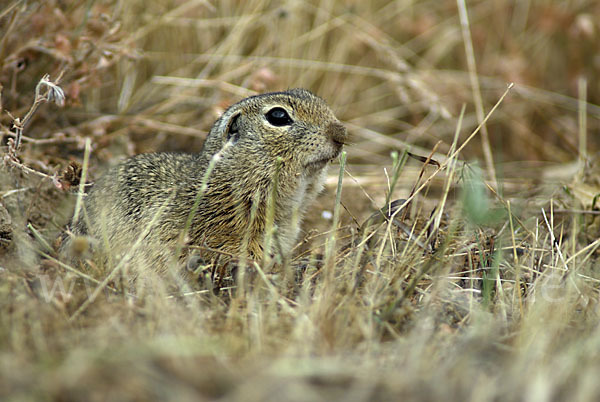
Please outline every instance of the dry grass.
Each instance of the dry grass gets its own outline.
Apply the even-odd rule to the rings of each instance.
[[[4,400],[332,400],[598,400],[600,394],[599,262],[600,104],[600,5],[595,1],[371,1],[367,2],[317,1],[110,1],[16,1],[0,5],[0,81],[2,88],[0,125],[4,166],[0,178],[0,397]],[[126,155],[155,150],[197,150],[220,110],[248,94],[302,86],[328,100],[353,136],[341,187],[334,167],[327,188],[305,223],[306,237],[291,264],[252,267],[254,274],[234,289],[174,295],[159,284],[150,292],[133,297],[100,271],[79,272],[52,259],[52,242],[71,215],[75,197],[64,189],[77,185],[87,140],[91,148],[87,173],[92,179]],[[23,129],[21,144],[16,150],[14,119],[26,116],[34,101],[35,86],[46,73],[66,91],[66,105],[40,104]],[[412,197],[411,204],[387,220],[374,212],[394,199]],[[441,167],[406,157],[404,150],[438,161]],[[334,211],[334,220],[325,218],[322,211]]]

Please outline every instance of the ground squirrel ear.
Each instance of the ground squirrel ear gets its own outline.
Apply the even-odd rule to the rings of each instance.
[[[240,134],[240,129],[239,118],[242,113],[235,113],[230,119],[227,125],[227,128],[224,134],[226,141],[231,141],[233,145],[239,140]]]

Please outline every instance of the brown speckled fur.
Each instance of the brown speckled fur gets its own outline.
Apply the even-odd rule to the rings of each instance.
[[[289,253],[298,238],[299,220],[322,187],[328,162],[337,157],[346,139],[346,130],[323,100],[306,90],[295,89],[249,97],[230,107],[213,125],[200,154],[151,153],[134,156],[110,170],[96,182],[85,200],[85,213],[71,229],[75,235],[87,235],[94,239],[96,255],[106,255],[106,250],[98,245],[108,244],[115,261],[128,252],[142,233],[147,232],[142,244],[133,252],[129,265],[135,274],[149,268],[156,272],[164,272],[170,264],[185,256],[175,256],[175,251],[182,242],[181,234],[200,189],[209,163],[215,155],[219,156],[209,177],[207,190],[202,195],[185,244],[205,246],[234,254],[241,252],[244,239],[248,241],[246,248],[249,258],[261,259],[263,251],[266,206],[279,156],[281,160],[275,212],[276,237],[283,253]],[[290,125],[278,127],[267,122],[266,113],[276,106],[285,109],[293,121]],[[162,205],[164,209],[153,226],[148,225]],[[215,258],[214,252],[200,251],[203,259]],[[250,211],[254,202],[257,210],[254,221],[250,222]],[[69,239],[62,248],[68,249]]]

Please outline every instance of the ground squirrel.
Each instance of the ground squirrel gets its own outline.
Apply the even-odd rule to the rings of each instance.
[[[272,192],[273,177],[278,177],[273,221],[276,229],[274,250],[289,254],[298,239],[300,219],[323,186],[327,164],[339,155],[347,137],[346,130],[323,100],[305,89],[294,89],[249,97],[229,107],[214,124],[199,154],[153,153],[134,156],[111,169],[95,183],[85,198],[83,212],[77,221],[71,223],[70,229],[73,235],[93,237],[97,250],[109,246],[111,255],[118,257],[129,254],[128,264],[133,270],[146,269],[163,272],[173,263],[185,257],[175,254],[182,244],[201,247],[199,252],[204,260],[215,258],[215,250],[234,255],[244,251],[249,258],[260,259],[263,255],[264,236],[267,217],[267,204]],[[63,249],[73,247],[73,236],[63,243]],[[188,225],[185,238],[181,235]]]

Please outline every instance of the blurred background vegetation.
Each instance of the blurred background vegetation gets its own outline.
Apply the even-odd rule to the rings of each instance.
[[[214,118],[225,106],[251,93],[305,86],[326,99],[348,125],[357,146],[348,149],[355,162],[373,162],[404,144],[429,150],[440,139],[442,154],[448,149],[462,104],[467,106],[463,127],[464,137],[479,124],[470,73],[475,71],[484,113],[488,112],[511,81],[516,85],[506,102],[490,119],[487,126],[495,157],[502,161],[572,161],[578,157],[577,115],[580,80],[586,80],[590,150],[598,149],[599,84],[597,77],[600,67],[598,21],[600,6],[594,1],[468,1],[468,21],[475,66],[468,66],[458,7],[456,1],[251,1],[160,1],[14,2],[2,8],[1,70],[3,108],[18,116],[31,105],[34,85],[46,73],[55,78],[64,71],[61,81],[67,93],[67,108],[45,108],[27,130],[31,138],[49,138],[63,133],[69,136],[91,136],[98,151],[128,136],[129,153],[162,149],[185,150],[198,147]],[[467,147],[466,158],[482,157],[478,141]],[[3,127],[10,127],[10,115],[1,116]]]

